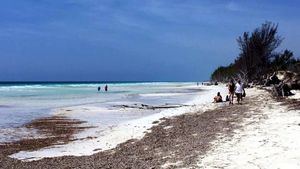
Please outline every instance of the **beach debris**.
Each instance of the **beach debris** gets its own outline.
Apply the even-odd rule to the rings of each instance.
[[[15,153],[19,151],[30,151],[35,150],[54,145],[59,145],[69,143],[67,142],[78,140],[72,136],[75,134],[92,127],[92,126],[83,125],[87,122],[76,119],[71,119],[67,117],[63,116],[51,116],[49,117],[45,117],[34,120],[24,125],[25,128],[32,129],[36,130],[38,134],[37,136],[31,138],[27,138],[7,143],[3,143],[2,148],[6,147],[6,148],[3,154],[8,155]],[[1,145],[0,148],[1,150]]]
[[[300,74],[295,72],[287,71],[276,71],[278,72],[274,72],[272,75],[265,79],[264,86],[269,87],[267,86],[271,86],[271,93],[275,96],[289,96],[294,94],[290,91],[293,90],[300,90]]]
[[[156,124],[160,122],[158,121],[153,121],[152,124]]]
[[[140,109],[153,109],[151,110],[160,109],[176,108],[182,107],[189,106],[191,105],[177,104],[170,104],[166,103],[165,105],[155,105],[139,104],[135,104],[137,103],[130,105],[114,105],[113,107],[125,108]]]

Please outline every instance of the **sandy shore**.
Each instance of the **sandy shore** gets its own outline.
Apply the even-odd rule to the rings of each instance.
[[[261,168],[259,169],[266,168],[282,168],[295,169],[300,168],[300,105],[299,91],[295,91],[297,94],[289,98],[282,99],[272,99],[265,91],[257,90],[254,93],[259,95],[256,101],[251,104],[258,104],[250,109],[252,115],[241,123],[243,127],[234,131],[234,137],[227,137],[223,134],[219,139],[214,141],[212,149],[198,159],[198,167],[203,168]]]
[[[206,168],[273,168],[277,167],[282,168],[299,168],[299,163],[300,159],[299,155],[300,148],[298,144],[300,141],[300,129],[299,100],[274,100],[266,91],[254,89],[247,90],[247,96],[242,105],[235,105],[231,106],[218,104],[214,110],[200,111],[193,111],[180,115],[166,118],[162,118],[158,121],[139,139],[131,139],[123,143],[117,145],[117,147],[86,156],[66,156],[51,158],[45,158],[40,160],[28,162],[22,161],[9,157],[9,153],[4,153],[8,148],[12,149],[15,147],[1,146],[0,161],[1,168],[108,168],[197,168],[201,167]],[[269,163],[276,160],[276,163]]]

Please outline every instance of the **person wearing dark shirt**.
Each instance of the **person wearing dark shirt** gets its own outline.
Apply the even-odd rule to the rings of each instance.
[[[235,91],[235,86],[234,81],[232,78],[229,84],[228,83],[229,97],[229,104],[233,104],[233,99]]]

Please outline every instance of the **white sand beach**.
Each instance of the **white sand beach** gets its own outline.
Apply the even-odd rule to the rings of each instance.
[[[300,168],[300,145],[300,113],[298,109],[291,106],[284,101],[295,99],[299,101],[299,91],[294,91],[295,95],[280,101],[275,100],[267,91],[255,88],[246,89],[247,95],[243,104],[230,106],[226,103],[214,104],[211,100],[218,90],[225,97],[228,91],[224,84],[218,86],[204,86],[205,90],[203,94],[188,103],[184,107],[166,109],[156,113],[119,124],[104,130],[100,126],[88,129],[75,135],[77,139],[64,144],[50,146],[35,150],[20,151],[10,155],[8,160],[13,160],[15,165],[24,165],[29,168],[36,163],[43,165],[50,163],[57,168],[64,168],[64,166],[78,166],[89,168],[115,166],[111,168],[119,168],[123,166],[133,166],[137,168],[146,165],[164,168],[267,168]],[[76,106],[61,109],[53,113],[72,117],[83,114],[92,115],[97,113],[97,107]],[[147,161],[146,157],[154,160]],[[4,164],[11,165],[10,161]],[[120,160],[120,163],[114,162]]]
[[[247,168],[251,169],[256,168],[272,168],[295,169],[300,168],[300,110],[289,110],[289,108],[271,99],[269,95],[264,91],[255,89],[251,89],[247,92],[250,94],[261,95],[259,100],[261,103],[255,109],[251,110],[254,115],[250,118],[245,120],[242,125],[245,127],[235,131],[234,137],[229,139],[220,137],[221,138],[214,142],[211,150],[205,155],[199,158],[198,166],[201,168]],[[290,98],[296,99],[300,99],[297,94]]]

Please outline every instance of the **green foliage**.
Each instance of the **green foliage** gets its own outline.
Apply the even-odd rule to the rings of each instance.
[[[236,72],[236,70],[234,66],[233,65],[233,64],[228,65],[230,66],[221,66],[216,69],[212,74],[211,76],[211,80],[216,81],[228,81]]]
[[[283,70],[287,70],[293,65],[297,62],[296,60],[293,56],[293,52],[290,51],[286,49],[283,53],[279,54],[276,54],[273,59],[271,63],[271,69],[274,71]]]
[[[238,37],[237,41],[239,46],[240,52],[239,56],[235,62],[236,67],[241,70],[247,72],[247,76],[249,80],[256,79],[260,77],[268,71],[268,66],[270,62],[270,59],[273,54],[275,49],[280,45],[282,41],[281,37],[277,35],[277,30],[278,26],[270,22],[266,22],[259,27],[255,29],[251,34],[251,35],[247,32],[244,33],[243,36]]]
[[[286,69],[293,72],[300,73],[300,59],[292,59],[294,60],[290,63],[292,64],[289,64],[288,68]]]

